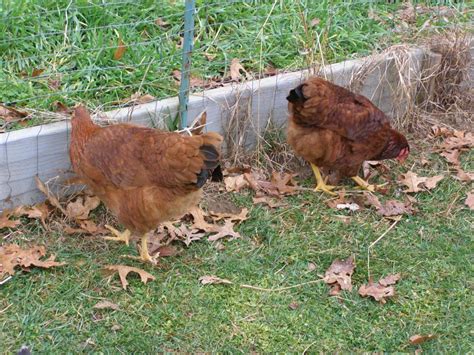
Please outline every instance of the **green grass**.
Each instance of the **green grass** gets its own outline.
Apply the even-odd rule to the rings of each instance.
[[[102,6],[99,0],[58,1],[46,0],[4,0],[0,5],[0,101],[26,107],[52,110],[54,102],[58,100],[70,105],[80,102],[107,108],[137,92],[147,93],[159,98],[176,95],[179,87],[171,74],[174,69],[181,69],[181,50],[178,46],[183,30],[183,2],[168,0],[114,1]],[[197,13],[195,17],[195,50],[193,56],[193,75],[206,79],[227,77],[230,63],[233,58],[239,58],[246,68],[257,75],[271,65],[281,70],[293,70],[302,68],[321,60],[322,55],[326,62],[335,62],[379,50],[402,40],[402,34],[393,31],[398,21],[387,17],[398,9],[401,4],[388,4],[384,1],[373,2],[364,0],[352,1],[242,1],[238,2],[197,0]],[[113,58],[120,37],[128,48],[123,57],[118,60]],[[418,16],[414,29],[419,29],[430,14]],[[468,14],[449,19],[450,24],[468,20]],[[157,18],[161,18],[170,25],[164,29],[154,23]],[[462,2],[448,5],[463,10],[467,6]],[[313,28],[309,25],[313,19],[320,19],[319,24]],[[43,71],[39,76],[31,77],[34,69]],[[321,39],[321,53],[316,40],[319,35]],[[382,21],[373,18],[370,13],[376,14]],[[55,88],[50,81],[55,81],[60,86]],[[442,20],[438,25],[447,26]]]
[[[328,208],[323,202],[327,198],[319,194],[305,193],[288,198],[289,207],[271,210],[251,204],[251,196],[244,193],[233,196],[236,204],[250,208],[250,218],[239,227],[242,239],[224,242],[225,250],[218,251],[208,242],[194,242],[178,256],[163,259],[156,268],[121,258],[122,254],[135,253],[134,248],[104,241],[97,237],[67,236],[56,228],[56,232],[45,232],[39,224],[32,224],[23,232],[10,237],[8,241],[29,245],[35,243],[45,244],[60,260],[69,262],[67,266],[49,270],[34,269],[30,272],[17,272],[13,279],[0,288],[0,342],[3,353],[12,353],[25,343],[37,353],[84,352],[104,353],[165,351],[300,352],[309,347],[310,351],[415,351],[417,346],[408,345],[408,338],[415,334],[433,333],[438,337],[420,346],[426,352],[466,353],[473,348],[472,275],[472,233],[473,215],[463,203],[469,187],[448,176],[434,190],[416,194],[418,213],[406,217],[373,248],[370,261],[372,275],[376,278],[400,271],[402,278],[396,286],[397,296],[384,305],[358,296],[357,288],[367,281],[367,247],[393,223],[366,209],[353,214]],[[268,288],[295,285],[318,279],[335,258],[345,258],[355,253],[357,268],[353,277],[354,291],[342,293],[343,301],[328,296],[328,287],[321,282],[274,293],[238,288],[239,283]],[[141,267],[155,275],[157,279],[144,286],[136,277],[130,277],[129,291],[122,291],[117,277],[109,281],[101,272],[102,265],[119,263]],[[389,162],[393,179],[410,167],[421,176],[430,176],[448,171],[447,163],[436,155],[423,154],[431,160],[428,166],[420,166],[421,147],[413,144],[413,155],[403,168]],[[236,285],[200,285],[198,278],[209,273],[232,280]],[[93,309],[94,304],[104,298],[118,304],[121,309],[117,311]],[[466,171],[472,168],[472,153],[463,153],[463,164]],[[402,199],[399,188],[393,182],[390,198]],[[309,262],[316,264],[316,270],[310,273],[307,268]],[[300,305],[295,311],[288,307],[293,301]],[[351,216],[347,225],[338,215]]]

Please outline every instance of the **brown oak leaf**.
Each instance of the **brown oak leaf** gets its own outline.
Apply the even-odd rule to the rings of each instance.
[[[330,295],[335,295],[339,294],[341,290],[346,290],[351,291],[352,289],[351,277],[354,271],[355,267],[354,256],[352,256],[344,260],[336,259],[327,270],[323,279],[325,283],[331,286]]]
[[[138,273],[141,279],[141,280],[145,285],[149,280],[151,281],[156,280],[154,276],[144,270],[137,268],[124,265],[107,265],[103,268],[113,273],[118,272],[121,283],[125,291],[128,285],[127,277],[130,272]]]
[[[393,285],[400,279],[400,274],[393,275],[388,275],[387,277],[380,279],[377,283],[373,283],[372,279],[369,279],[368,284],[365,284],[360,287],[358,293],[363,297],[373,297],[377,301],[383,304],[387,303],[386,302],[386,298],[393,297],[395,294],[395,289]]]

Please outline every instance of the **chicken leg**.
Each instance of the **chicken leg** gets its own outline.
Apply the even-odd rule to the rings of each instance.
[[[146,233],[142,236],[141,243],[140,256],[140,260],[145,262],[149,262],[154,265],[156,265],[157,261],[156,257],[152,257],[149,253],[148,248],[148,233]]]
[[[359,176],[355,176],[351,178],[358,184],[361,189],[371,191],[369,192],[373,192],[378,188],[385,186],[388,183],[385,183],[381,185],[374,185],[370,184]]]
[[[337,194],[331,191],[335,188],[335,186],[327,185],[323,179],[321,174],[317,166],[311,163],[311,166],[317,182],[317,184],[314,190],[315,191],[322,191],[331,195],[335,195]]]
[[[128,230],[121,232],[109,225],[105,225],[106,228],[110,230],[115,237],[110,237],[112,236],[106,237],[103,239],[117,241],[123,241],[128,247],[131,234],[132,233]]]

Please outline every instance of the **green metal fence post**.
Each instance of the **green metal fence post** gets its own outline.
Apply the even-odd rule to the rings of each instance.
[[[184,33],[183,44],[182,61],[181,80],[179,96],[180,129],[183,129],[187,127],[187,109],[189,98],[190,77],[191,63],[194,35],[194,22],[195,0],[185,0],[184,27]]]

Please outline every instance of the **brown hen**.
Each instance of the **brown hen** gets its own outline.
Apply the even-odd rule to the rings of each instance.
[[[184,136],[177,133],[169,132],[127,124],[119,124],[106,127],[99,127],[93,123],[86,108],[80,106],[75,109],[72,120],[70,155],[73,169],[116,216],[120,222],[128,229],[121,233],[112,228],[108,228],[118,237],[108,239],[121,240],[127,243],[131,234],[138,234],[142,235],[140,257],[144,261],[157,262],[148,252],[147,241],[148,232],[156,228],[160,223],[180,217],[199,202],[201,195],[201,188],[219,165],[222,137],[216,133],[208,133],[197,136]]]
[[[407,157],[410,150],[408,143],[405,137],[391,127],[388,117],[368,99],[318,77],[313,77],[291,91],[288,97],[290,114],[287,138],[289,143],[298,155],[311,163],[317,182],[315,190],[319,190],[332,194],[333,186],[326,185],[318,168],[322,168],[323,172],[327,173],[331,183],[337,184],[342,177],[350,177],[363,188],[373,191],[375,186],[370,185],[357,175],[362,163],[366,160],[380,160],[396,158],[402,163]]]

